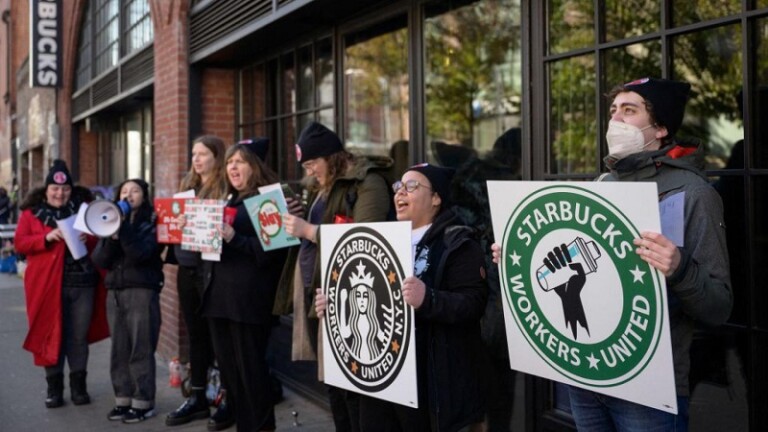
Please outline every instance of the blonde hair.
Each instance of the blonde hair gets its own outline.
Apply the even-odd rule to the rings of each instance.
[[[193,141],[193,146],[199,143],[205,146],[214,155],[214,165],[211,174],[203,184],[201,176],[195,170],[191,165],[189,171],[182,180],[180,186],[180,191],[192,189],[196,190],[196,197],[207,199],[224,199],[227,194],[227,181],[225,175],[225,144],[221,138],[211,135],[204,135],[197,138]]]

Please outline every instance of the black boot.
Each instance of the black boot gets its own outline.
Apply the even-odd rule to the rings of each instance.
[[[217,409],[208,421],[207,430],[212,432],[226,429],[232,426],[235,422],[234,414],[228,407],[226,400],[226,395],[225,391],[222,391],[223,397],[222,397]]]
[[[172,426],[185,424],[193,420],[198,420],[210,417],[209,404],[206,396],[205,389],[193,389],[189,398],[177,409],[167,415],[165,422],[166,426]]]
[[[64,404],[63,397],[63,374],[60,373],[55,375],[47,377],[46,378],[48,386],[47,393],[47,397],[45,401],[46,408],[55,408],[60,407]]]
[[[87,371],[70,372],[70,382],[71,400],[76,405],[82,405],[89,404],[91,400],[89,395],[87,392],[86,381]]]

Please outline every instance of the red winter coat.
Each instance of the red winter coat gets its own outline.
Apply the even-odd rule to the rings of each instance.
[[[45,225],[28,209],[23,212],[19,220],[14,240],[16,250],[20,253],[26,255],[27,265],[24,278],[29,331],[23,345],[24,349],[33,353],[35,366],[52,366],[57,363],[62,343],[62,323],[61,293],[66,245],[63,240],[52,243],[46,247],[45,235],[54,229]],[[106,317],[106,292],[101,279],[95,291],[93,313],[87,340],[92,343],[109,337],[109,330]],[[95,247],[96,239],[89,236],[87,243],[89,251]]]

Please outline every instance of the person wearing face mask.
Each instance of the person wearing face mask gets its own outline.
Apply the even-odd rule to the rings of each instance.
[[[162,247],[157,243],[155,219],[147,182],[140,179],[125,180],[117,189],[117,201],[126,201],[130,207],[129,213],[124,216],[118,232],[113,236],[100,239],[93,254],[94,263],[107,271],[105,283],[109,291],[107,301],[107,312],[112,338],[110,361],[110,375],[115,396],[115,407],[106,415],[110,421],[121,421],[125,423],[137,423],[154,416],[154,403],[156,388],[156,365],[154,355],[157,346],[161,321],[159,295],[164,282],[163,265],[161,257]]]
[[[91,400],[86,388],[87,365],[89,354],[89,344],[109,336],[104,305],[104,289],[99,283],[100,277],[89,256],[74,259],[56,222],[76,214],[80,205],[91,200],[93,196],[88,189],[74,185],[64,160],[56,160],[51,167],[43,187],[31,191],[21,205],[22,212],[15,235],[15,249],[28,258],[24,282],[29,329],[23,347],[34,355],[35,365],[44,367],[48,386],[45,404],[49,409],[63,406],[64,371],[65,361],[69,364],[71,399],[75,405],[89,404]],[[95,247],[97,238],[82,234],[89,251]]]
[[[600,176],[599,181],[643,181],[656,183],[660,201],[684,192],[684,244],[679,247],[661,233],[643,231],[634,242],[637,254],[666,277],[676,390],[678,398],[678,416],[576,387],[568,387],[574,420],[579,430],[617,430],[626,431],[669,430],[686,431],[688,423],[688,411],[690,358],[689,353],[696,321],[711,326],[721,325],[729,318],[733,302],[731,288],[722,201],[703,172],[703,154],[700,146],[675,140],[675,135],[681,126],[690,88],[688,83],[662,79],[644,78],[615,87],[608,95],[611,100],[611,118],[606,136],[609,153],[605,160],[609,172]],[[500,247],[493,245],[494,262],[498,262]]]

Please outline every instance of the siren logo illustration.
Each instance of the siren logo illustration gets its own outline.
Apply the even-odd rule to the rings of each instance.
[[[505,297],[517,326],[534,351],[557,372],[574,381],[597,387],[617,386],[630,380],[645,368],[655,353],[661,334],[662,317],[666,311],[662,296],[660,275],[634,252],[633,239],[639,236],[638,230],[619,209],[598,195],[580,187],[559,185],[541,189],[526,197],[515,208],[506,225],[502,243],[504,253],[501,268]]]
[[[264,244],[269,245],[271,244],[271,239],[277,236],[280,232],[282,228],[282,220],[277,203],[273,200],[267,200],[262,203],[258,210],[258,217],[260,228],[260,235]]]
[[[403,301],[401,287],[404,274],[402,267],[390,244],[378,233],[366,227],[358,227],[350,230],[338,241],[331,255],[324,283],[328,300],[325,323],[326,330],[337,364],[351,382],[362,390],[373,392],[386,388],[397,377],[405,359],[409,343],[409,330],[413,312]]]

